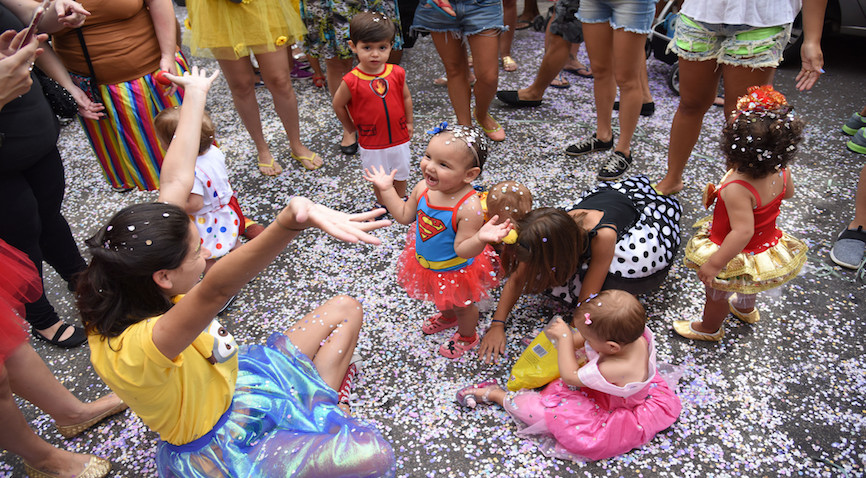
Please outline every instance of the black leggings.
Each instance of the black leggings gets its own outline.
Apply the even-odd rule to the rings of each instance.
[[[59,152],[54,146],[50,151],[23,169],[10,171],[0,171],[0,238],[27,254],[42,275],[42,264],[43,260],[53,267],[64,280],[70,281],[75,274],[85,269],[86,264],[76,245],[67,222],[60,212],[65,188],[65,175]],[[37,301],[26,306],[27,320],[35,329],[44,329],[52,326],[60,319],[44,293]]]

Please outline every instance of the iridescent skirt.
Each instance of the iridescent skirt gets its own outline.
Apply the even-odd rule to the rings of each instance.
[[[337,405],[337,393],[322,380],[311,361],[297,350],[285,335],[276,333],[270,336],[265,346],[253,345],[242,346],[239,355],[239,370],[235,393],[230,407],[210,433],[186,445],[176,446],[160,441],[157,451],[157,468],[161,477],[309,477],[366,477],[395,476],[395,460],[392,448],[374,427],[347,416]]]

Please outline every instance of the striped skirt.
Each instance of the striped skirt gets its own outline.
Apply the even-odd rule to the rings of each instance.
[[[115,188],[135,187],[141,190],[153,190],[159,188],[159,174],[165,150],[159,145],[154,126],[154,116],[164,108],[180,105],[182,98],[180,91],[167,95],[163,86],[157,84],[151,73],[143,77],[123,83],[98,85],[99,97],[105,106],[105,117],[99,120],[78,118],[101,165],[106,180]],[[181,72],[188,71],[189,67],[185,56],[179,50],[176,57],[176,64]],[[73,81],[88,94],[85,78],[72,73]]]

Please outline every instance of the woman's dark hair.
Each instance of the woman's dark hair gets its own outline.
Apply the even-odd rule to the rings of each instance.
[[[167,147],[170,143],[177,129],[180,116],[179,107],[172,107],[164,109],[158,113],[154,120],[155,132],[162,143]],[[213,121],[206,111],[203,114],[200,141],[198,154],[201,155],[208,151],[211,145],[213,145],[215,137],[215,127]]]
[[[86,241],[92,259],[88,267],[80,276],[77,289],[77,303],[87,334],[97,333],[105,337],[116,337],[129,326],[144,319],[165,313],[172,305],[169,299],[153,280],[153,273],[163,269],[175,269],[181,265],[189,252],[190,218],[179,207],[165,203],[149,203],[128,206],[117,213],[92,237]]]
[[[526,283],[524,291],[528,293],[540,293],[552,287],[563,285],[572,277],[583,263],[583,253],[586,248],[588,237],[586,231],[582,229],[570,215],[559,209],[546,207],[534,210],[518,223],[517,260],[527,265]]]
[[[574,317],[576,321],[586,320],[584,314],[589,312],[592,323],[588,326],[601,341],[612,341],[622,345],[630,344],[639,338],[645,330],[646,314],[644,307],[632,294],[621,290],[609,289],[601,292],[596,296],[583,303],[576,311]]]
[[[726,158],[727,168],[737,170],[741,173],[756,179],[762,178],[785,167],[794,157],[797,151],[797,146],[803,139],[802,133],[805,123],[793,114],[793,108],[787,105],[771,111],[744,111],[724,128],[721,141],[721,149]]]
[[[393,22],[384,15],[377,12],[361,12],[354,15],[351,20],[349,25],[350,33],[350,38],[356,47],[361,42],[369,43],[385,41],[393,43],[396,33],[396,28]]]

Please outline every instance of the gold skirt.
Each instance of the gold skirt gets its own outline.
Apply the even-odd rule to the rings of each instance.
[[[718,290],[753,294],[774,288],[796,277],[806,261],[807,246],[801,241],[783,232],[782,236],[775,245],[760,253],[739,253],[719,272],[712,287]],[[687,267],[698,270],[720,247],[708,238],[712,217],[706,217],[693,226],[699,229],[686,246],[684,263]]]
[[[232,60],[247,56],[251,53],[265,53],[290,46],[304,36],[306,29],[297,9],[290,2],[281,0],[250,0],[237,3],[227,0],[191,0],[187,2],[189,16],[187,26],[191,31],[184,38],[194,56],[214,57],[218,59]]]

